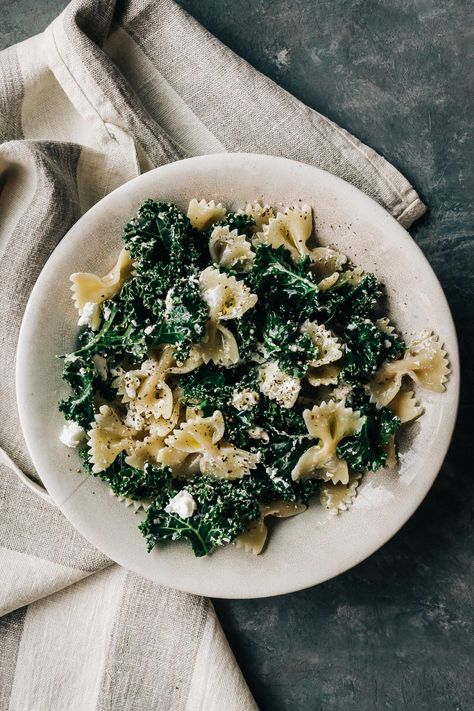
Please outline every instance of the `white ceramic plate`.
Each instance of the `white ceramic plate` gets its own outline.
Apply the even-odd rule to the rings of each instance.
[[[243,154],[222,154],[185,160],[148,172],[114,191],[83,216],[56,248],[37,281],[26,310],[19,341],[17,365],[17,395],[22,427],[33,462],[57,506],[85,538],[118,563],[156,582],[198,594],[218,597],[247,598],[281,594],[314,585],[346,571],[378,549],[406,522],[428,492],[443,462],[451,437],[457,409],[459,377],[457,342],[452,319],[444,294],[428,262],[405,230],[375,202],[347,183],[319,169],[280,158]],[[409,428],[402,442],[399,469],[366,475],[352,509],[334,518],[315,502],[303,515],[273,524],[268,544],[263,554],[255,557],[229,545],[205,559],[196,559],[187,544],[164,543],[148,555],[143,538],[136,528],[140,518],[110,494],[107,485],[81,473],[77,453],[61,445],[57,437],[64,423],[56,402],[68,391],[61,380],[62,363],[55,355],[73,350],[77,333],[77,316],[71,301],[69,275],[76,271],[106,272],[112,265],[121,246],[122,226],[147,197],[173,201],[185,210],[191,197],[214,199],[234,208],[248,201],[258,199],[276,206],[306,202],[313,206],[319,243],[333,244],[366,270],[374,271],[387,288],[391,316],[407,338],[427,327],[435,330],[446,346],[453,370],[445,394],[419,393],[427,413]]]

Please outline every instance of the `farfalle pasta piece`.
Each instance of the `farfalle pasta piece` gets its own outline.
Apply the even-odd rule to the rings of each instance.
[[[288,518],[299,514],[305,511],[307,507],[300,502],[275,501],[261,506],[261,514],[259,519],[251,522],[247,525],[245,530],[235,541],[236,546],[248,552],[257,555],[261,553],[265,544],[268,532],[264,519],[268,516],[274,516],[278,518]]]
[[[190,201],[188,208],[187,215],[193,227],[201,231],[206,229],[217,221],[222,219],[226,215],[226,210],[221,203],[216,204],[214,200],[208,202],[203,199],[199,201],[195,198]]]
[[[241,478],[246,475],[250,474],[251,470],[255,469],[260,460],[260,455],[238,448],[233,445],[222,445],[218,447],[218,451],[212,453],[208,452],[204,453],[200,462],[200,468],[202,473],[212,477],[232,480]]]
[[[374,375],[369,384],[369,389],[371,397],[378,407],[386,406],[392,401],[399,391],[402,384],[403,377],[407,376],[423,388],[436,392],[444,391],[449,372],[449,366],[447,356],[438,339],[431,331],[424,331],[408,348],[402,359],[384,363]]]
[[[88,439],[89,454],[93,473],[99,473],[107,469],[121,452],[131,450],[138,435],[138,431],[125,425],[121,420],[116,412],[110,406],[102,405],[95,417],[95,422],[87,433]]]
[[[165,445],[159,453],[158,457],[160,465],[169,467],[172,471],[174,476],[185,477],[191,477],[200,472],[200,461],[205,451],[215,451],[215,446],[223,436],[224,430],[224,421],[222,415],[219,411],[215,411],[211,417],[204,418],[196,414],[190,408],[187,413],[191,416],[181,423],[179,428],[166,438]]]
[[[212,231],[209,241],[209,250],[214,263],[226,268],[232,268],[240,272],[247,272],[251,269],[255,254],[250,243],[244,235],[239,234],[237,229],[232,230],[227,226],[216,226]]]
[[[397,394],[390,402],[387,406],[393,414],[399,418],[402,424],[406,423],[415,419],[423,414],[424,410],[417,400],[413,391],[401,389]]]
[[[175,430],[173,434],[166,438],[166,449],[160,453],[160,463],[169,465],[175,474],[177,466],[182,469],[185,464],[188,455],[199,455],[199,468],[202,473],[216,478],[233,479],[240,478],[254,469],[260,460],[259,455],[235,447],[222,441],[225,429],[224,419],[221,412],[216,410],[211,417],[195,417],[181,424],[179,429]],[[182,454],[173,454],[174,450]]]
[[[93,309],[87,305],[99,305],[106,300],[114,297],[120,290],[125,282],[131,274],[133,266],[132,260],[129,253],[126,249],[122,249],[115,265],[105,276],[100,277],[92,273],[77,272],[71,275],[70,279],[72,283],[71,289],[73,296],[74,303],[82,318],[85,308],[91,312],[90,325],[93,330],[97,330],[100,323],[100,310],[97,308]]]
[[[116,494],[109,488],[109,494],[113,496],[120,502],[124,504],[127,508],[131,508],[136,513],[142,510],[146,511],[152,503],[152,499],[141,499],[137,500],[124,496]]]
[[[166,446],[159,452],[159,465],[169,467],[172,471],[174,477],[185,478],[191,478],[200,473],[199,463],[202,455],[195,453],[191,454],[172,448],[174,447]]]
[[[206,364],[211,361],[216,365],[220,365],[227,367],[234,365],[239,362],[239,352],[237,342],[232,332],[220,323],[209,320],[207,324],[205,336],[199,346],[202,361]]]
[[[238,210],[237,214],[239,215],[244,214],[254,219],[255,225],[252,229],[253,232],[257,232],[261,231],[264,225],[268,224],[269,220],[274,217],[274,210],[268,205],[263,206],[258,202],[251,203],[247,203],[246,208]]]
[[[341,366],[334,363],[330,363],[314,368],[310,366],[307,371],[306,376],[309,383],[314,387],[333,385],[337,384],[341,370]]]
[[[301,478],[318,478],[335,483],[347,484],[349,480],[349,475],[347,463],[339,458],[336,451],[337,446],[342,439],[359,431],[365,421],[365,417],[345,406],[343,402],[328,401],[315,406],[310,410],[305,410],[303,416],[309,435],[315,439],[319,440],[317,445],[311,447],[302,454],[292,472],[292,479],[297,480]]]
[[[309,336],[317,349],[317,358],[310,362],[311,366],[316,367],[337,361],[342,357],[343,353],[342,346],[338,338],[332,332],[322,325],[312,321],[306,320],[301,327],[301,331]]]
[[[302,207],[295,206],[288,208],[283,212],[278,212],[277,215],[269,220],[268,224],[263,225],[262,231],[256,234],[253,240],[253,245],[264,244],[269,245],[276,249],[282,246],[286,248],[291,254],[293,259],[297,261],[303,257],[310,254],[310,248],[306,245],[311,236],[313,224],[311,207],[307,205],[300,206]]]
[[[200,417],[193,418],[181,424],[179,429],[178,429],[166,439],[166,444],[171,447],[180,451],[188,453],[198,453],[202,454],[208,451],[214,451],[214,446],[223,438],[225,429],[224,419],[222,413],[217,409],[212,416],[204,418]]]
[[[302,326],[301,331],[310,337],[317,349],[317,358],[309,363],[306,375],[308,382],[315,387],[322,385],[329,385],[337,383],[341,367],[334,362],[340,360],[343,354],[342,347],[336,336],[322,325],[307,320]]]
[[[123,423],[128,426],[139,430],[146,429],[152,436],[163,437],[170,433],[178,423],[180,408],[181,392],[179,388],[172,388],[165,380],[168,375],[176,370],[181,372],[179,367],[174,365],[174,348],[166,346],[155,356],[149,358],[143,362],[139,368],[126,371],[122,369],[115,370],[116,377],[112,382],[112,386],[117,389],[117,394],[127,408]],[[200,363],[203,357],[199,356]]]
[[[322,486],[319,495],[321,505],[323,506],[333,514],[337,514],[342,511],[346,511],[352,503],[357,493],[357,489],[361,479],[361,474],[350,474],[348,484],[325,482]]]
[[[139,469],[144,470],[147,463],[159,464],[159,455],[164,446],[164,437],[155,435],[150,435],[141,440],[134,440],[127,449],[128,454],[125,458],[125,462],[131,466]]]
[[[339,277],[339,273],[347,262],[346,256],[330,247],[317,247],[310,250],[311,265],[310,267],[313,274],[320,283],[328,279],[332,279],[334,284]]]
[[[120,373],[112,382],[112,386],[117,389],[117,394],[122,397],[122,402],[127,405],[127,413],[126,424],[141,429],[152,421],[169,420],[172,415],[174,407],[174,401],[172,389],[165,381],[166,369],[160,361],[152,358],[143,362],[140,368]]]
[[[443,392],[450,370],[447,355],[439,341],[439,337],[435,335],[432,331],[426,330],[410,345],[408,350],[412,359],[411,368],[407,373],[422,388],[436,392]]]
[[[254,307],[258,299],[257,295],[253,294],[243,281],[238,280],[234,277],[221,272],[213,267],[208,267],[200,274],[199,283],[201,295],[208,306],[210,319],[214,321],[228,320],[241,318],[248,310]]]
[[[334,273],[325,278],[318,282],[317,286],[320,291],[325,291],[332,288],[336,283],[339,279],[340,275],[338,272],[334,272]]]
[[[170,374],[179,375],[188,373],[202,365],[203,359],[200,348],[196,345],[192,345],[188,356],[181,365],[174,364],[167,368],[167,372]],[[167,347],[165,348],[170,348],[174,351],[174,347]]]

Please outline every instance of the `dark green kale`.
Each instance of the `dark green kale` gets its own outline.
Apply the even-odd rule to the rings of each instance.
[[[203,476],[184,482],[186,489],[196,502],[196,511],[191,517],[184,519],[174,514],[167,513],[164,508],[167,502],[160,498],[149,508],[145,519],[139,526],[148,543],[150,551],[159,540],[186,540],[190,542],[195,555],[200,557],[209,554],[213,549],[231,542],[242,533],[249,522],[258,518],[260,511],[259,501],[255,498],[249,497],[235,482]],[[172,498],[178,490],[171,490],[168,498]]]
[[[232,405],[233,394],[242,390],[258,391],[257,376],[254,370],[250,371],[241,365],[233,368],[220,368],[210,363],[180,376],[179,383],[183,391],[183,402],[188,405],[199,407],[205,417],[211,416],[216,409],[220,410],[225,416],[225,440],[241,448],[250,447],[256,443],[251,439],[248,429],[256,425],[257,409],[239,410]]]
[[[303,378],[308,366],[308,362],[315,359],[317,354],[317,349],[309,335],[301,332],[298,322],[282,318],[277,313],[270,312],[267,316],[263,330],[263,342],[266,358],[277,361],[279,366],[280,370],[295,377]]]
[[[243,280],[258,296],[257,306],[238,318],[225,323],[237,340],[240,358],[238,365],[224,368],[210,363],[176,377],[184,404],[198,407],[205,417],[220,409],[225,419],[224,442],[260,455],[260,461],[250,474],[231,481],[201,475],[186,480],[173,478],[171,470],[146,463],[143,471],[127,464],[122,452],[105,471],[94,474],[86,447],[79,451],[89,473],[105,481],[116,495],[153,501],[140,528],[151,549],[160,539],[188,540],[198,557],[236,539],[251,521],[259,517],[261,505],[278,500],[307,502],[321,488],[321,479],[293,481],[290,475],[303,452],[314,443],[306,429],[301,404],[286,409],[260,393],[257,364],[251,359],[256,352],[293,377],[304,377],[308,363],[319,355],[310,337],[300,331],[305,319],[328,324],[345,345],[341,378],[356,386],[347,403],[366,418],[361,430],[339,442],[337,453],[356,471],[375,471],[386,463],[388,442],[401,423],[387,408],[376,409],[362,387],[383,362],[400,356],[406,346],[395,333],[387,333],[375,324],[377,305],[383,292],[374,275],[368,273],[355,287],[344,271],[330,289],[319,291],[308,257],[295,263],[287,249],[260,244],[256,249],[252,268],[248,274],[225,270]],[[200,294],[198,275],[211,261],[208,244],[214,226],[226,226],[250,237],[256,224],[250,216],[232,213],[202,233],[193,228],[187,216],[174,205],[147,200],[124,229],[124,241],[134,261],[134,271],[116,297],[102,304],[102,320],[99,330],[84,329],[79,338],[79,349],[65,360],[64,377],[73,394],[59,404],[66,417],[87,428],[94,418],[95,397],[112,402],[115,392],[99,373],[93,358],[103,355],[109,365],[141,363],[154,347],[164,343],[176,345],[175,357],[178,363],[185,361],[192,345],[204,339],[209,309]],[[195,500],[197,510],[187,519],[165,512],[168,502],[184,487]],[[242,410],[234,395],[251,390],[246,406]]]
[[[135,319],[130,319],[126,309],[128,302],[125,296],[120,295],[117,300],[108,302],[106,314],[98,331],[87,329],[82,332],[79,337],[79,348],[71,355],[89,358],[96,354],[106,357],[113,357],[117,360],[128,357],[136,361],[141,361],[146,357],[148,346],[148,341],[144,332],[143,324]]]
[[[373,273],[368,273],[352,291],[349,298],[344,302],[344,311],[351,317],[358,316],[362,318],[369,318],[373,313],[383,295],[381,286]]]
[[[225,410],[228,406],[235,386],[228,385],[226,381],[226,372],[222,369],[210,363],[180,376],[179,383],[183,391],[183,402],[188,405],[199,407],[203,412],[205,416],[210,416],[216,409]]]
[[[70,356],[64,360],[63,378],[71,388],[72,394],[59,402],[59,409],[64,415],[67,420],[73,420],[83,428],[87,428],[94,419],[94,396],[96,392],[101,392],[106,387],[93,361],[78,357]]]
[[[255,226],[255,222],[253,218],[247,214],[237,213],[228,213],[223,219],[216,222],[208,230],[209,235],[216,226],[228,226],[231,231],[237,229],[239,234],[244,234],[249,235],[251,232],[251,228]]]
[[[166,467],[162,468],[154,466],[150,463],[145,464],[144,470],[130,466],[125,461],[126,454],[123,452],[119,454],[111,465],[102,472],[94,473],[89,458],[89,450],[84,446],[79,452],[85,467],[89,474],[99,478],[109,485],[114,494],[135,500],[152,499],[156,500],[161,496],[167,496],[171,485],[171,470]]]
[[[149,271],[155,272],[160,266],[168,276],[169,288],[176,277],[187,275],[199,261],[199,251],[196,245],[199,235],[192,227],[188,217],[172,203],[158,202],[148,199],[139,209],[136,217],[129,221],[124,229],[124,237],[125,245],[135,262],[137,270],[143,277]]]
[[[343,271],[334,286],[320,293],[319,302],[321,313],[320,319],[328,324],[334,321],[346,324],[354,317],[368,318],[372,316],[383,293],[381,287],[374,274],[370,273],[364,276],[358,285],[353,286]]]
[[[180,385],[183,390],[183,398],[186,404],[199,406],[205,416],[210,416],[217,408],[223,413],[225,420],[225,440],[240,448],[251,451],[258,451],[262,457],[262,464],[266,469],[283,477],[285,481],[280,481],[280,487],[277,491],[269,480],[270,489],[274,498],[286,498],[291,501],[299,499],[303,488],[301,483],[291,482],[291,472],[300,456],[309,445],[309,438],[300,407],[285,408],[260,393],[257,405],[247,410],[238,410],[232,403],[233,393],[244,390],[259,391],[254,372],[249,375],[245,368],[223,369],[209,364],[180,377]],[[253,436],[254,431],[267,433],[263,439]],[[258,470],[252,473],[248,480],[253,481],[258,475]]]
[[[169,307],[158,326],[153,332],[153,340],[155,344],[166,343],[176,345],[175,356],[177,363],[183,362],[188,355],[192,344],[200,342],[205,334],[208,317],[208,307],[201,297],[197,279],[180,279],[168,294]]]
[[[196,556],[205,556],[216,548],[234,541],[245,529],[249,522],[258,519],[261,505],[280,499],[288,501],[301,501],[305,502],[319,489],[321,482],[289,482],[277,477],[272,481],[262,469],[254,474],[232,481],[202,476],[197,477],[189,481],[173,481],[177,489],[171,489],[157,499],[148,510],[145,520],[139,526],[148,543],[150,551],[159,540],[184,540],[189,541]],[[191,517],[184,519],[176,515],[167,513],[164,509],[170,498],[176,495],[180,488],[185,488],[196,502],[196,510]]]
[[[268,399],[262,395],[259,402],[260,416],[261,420],[269,431],[276,435],[288,434],[297,436],[307,434],[306,426],[302,414],[302,408],[296,405],[292,408],[287,408],[280,405],[273,400]]]
[[[362,318],[355,316],[344,330],[345,350],[344,362],[341,377],[349,383],[358,383],[369,378],[381,365],[385,361],[394,359],[405,350],[405,345],[396,333],[385,334],[375,323],[366,318]]]
[[[228,321],[227,326],[235,336],[239,352],[240,361],[246,361],[256,352],[260,336],[259,326],[256,317],[256,313],[255,309],[251,309],[244,314],[241,318]]]
[[[155,264],[149,263],[146,270],[141,270],[124,284],[118,296],[103,304],[103,319],[100,329],[96,332],[87,329],[79,336],[79,348],[76,355],[97,353],[106,356],[114,355],[116,360],[121,356],[139,362],[145,358],[150,347],[164,343],[176,345],[176,360],[181,363],[188,355],[192,344],[200,341],[204,336],[208,315],[208,307],[201,297],[198,282],[192,263],[188,264],[189,274],[180,277],[180,270],[170,270],[171,256],[164,255],[165,261]],[[139,246],[144,247],[143,242],[136,242],[136,251],[140,254]],[[180,228],[192,230],[189,221]],[[166,245],[171,238],[169,234],[162,242]],[[145,250],[145,259],[151,259],[149,253]]]
[[[283,247],[274,250],[270,245],[261,244],[256,247],[256,254],[251,271],[247,277],[250,287],[269,308],[285,317],[301,321],[314,315],[318,309],[319,290],[309,269],[309,259],[302,259],[298,264],[293,262],[290,252]]]
[[[399,418],[395,416],[388,408],[378,408],[372,403],[361,387],[355,389],[348,402],[352,409],[359,412],[366,417],[366,421],[359,432],[341,441],[337,448],[337,453],[339,457],[346,460],[353,470],[360,472],[367,471],[375,471],[385,465],[387,458],[387,445],[391,436],[395,434],[401,423]]]

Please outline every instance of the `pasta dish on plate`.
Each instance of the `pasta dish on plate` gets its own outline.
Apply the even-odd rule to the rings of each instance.
[[[322,505],[334,514],[346,510],[354,499],[362,477],[396,464],[396,436],[399,429],[423,414],[417,388],[443,392],[450,368],[439,339],[428,329],[406,343],[384,312],[384,290],[374,274],[364,272],[333,246],[317,245],[311,207],[301,204],[278,210],[253,202],[232,213],[213,201],[192,199],[186,214],[173,204],[148,199],[124,228],[124,246],[112,270],[104,276],[80,272],[71,275],[73,297],[81,328],[76,351],[64,356],[64,378],[72,393],[58,404],[67,421],[60,436],[66,446],[77,447],[87,473],[106,482],[115,496],[144,514],[139,526],[150,550],[161,540],[187,540],[198,557],[231,542],[252,553],[261,553],[267,540],[267,517],[285,518],[303,513],[308,505]]]

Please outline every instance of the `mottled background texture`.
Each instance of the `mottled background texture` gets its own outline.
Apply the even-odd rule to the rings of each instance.
[[[473,4],[465,0],[180,0],[180,4],[231,48],[306,103],[330,117],[384,155],[411,179],[430,209],[411,232],[432,265],[445,289],[459,332],[464,374],[460,415],[452,446],[439,478],[419,510],[395,538],[364,563],[336,579],[306,591],[282,597],[255,601],[216,601],[217,611],[236,655],[262,711],[319,710],[470,711],[474,709],[472,616],[474,579],[473,558],[472,395],[474,268],[471,203],[474,193],[472,162],[473,95]],[[0,46],[7,46],[43,29],[66,3],[62,0],[0,0]]]

